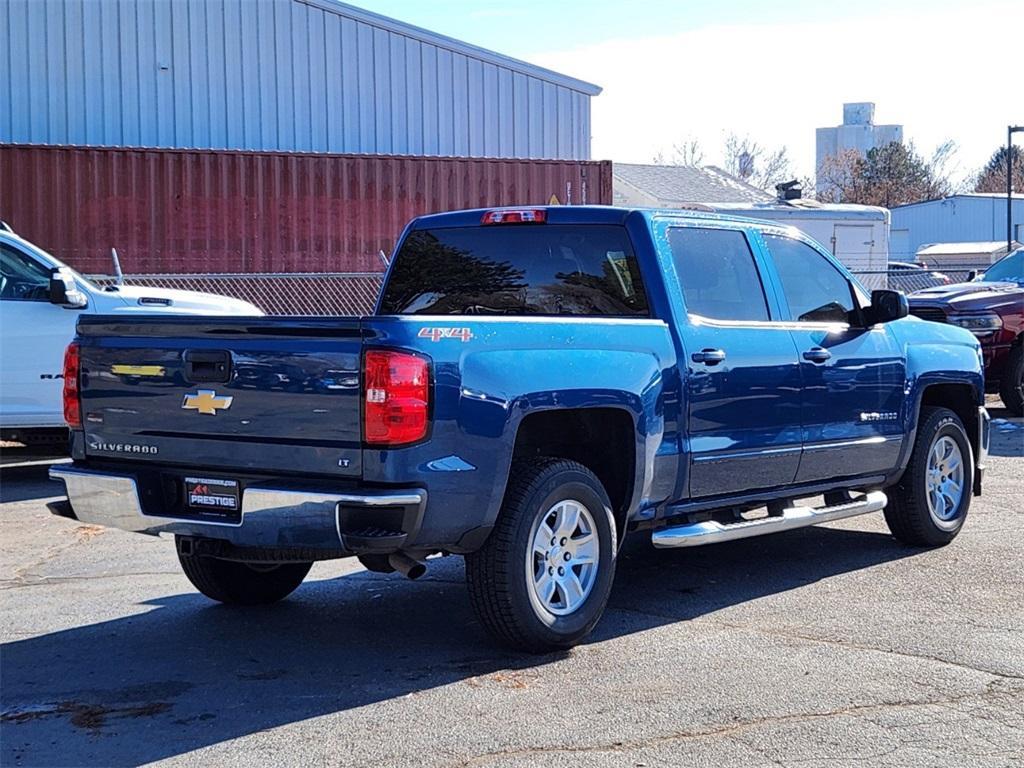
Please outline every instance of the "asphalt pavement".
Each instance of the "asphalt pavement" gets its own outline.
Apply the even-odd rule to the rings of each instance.
[[[879,514],[827,526],[687,551],[655,550],[639,536],[623,551],[609,611],[588,643],[570,652],[537,657],[509,653],[493,645],[470,613],[461,558],[431,559],[428,575],[416,582],[366,572],[353,560],[315,564],[308,581],[287,601],[255,610],[218,607],[194,591],[179,570],[171,541],[87,526],[50,516],[44,504],[62,492],[40,466],[5,468],[0,479],[0,762],[5,766],[115,766],[151,763],[179,766],[716,766],[1023,766],[1024,744],[1024,422],[996,412],[994,451],[983,497],[975,499],[965,529],[951,546],[930,552],[903,547],[889,536]]]

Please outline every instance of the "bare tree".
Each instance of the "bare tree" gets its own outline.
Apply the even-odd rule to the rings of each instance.
[[[658,165],[681,166],[700,166],[704,164],[704,152],[698,139],[691,137],[686,137],[682,142],[674,144],[667,155],[663,150],[656,153],[652,159],[653,164]]]
[[[975,176],[971,184],[973,191],[978,192],[993,192],[1006,193],[1007,148],[1003,146],[996,150],[986,164]],[[1017,192],[1024,192],[1024,153],[1019,146],[1014,145],[1013,150],[1013,189]]]
[[[727,171],[756,187],[774,193],[775,185],[795,178],[786,146],[773,149],[763,146],[748,136],[740,137],[735,134],[729,134],[724,145],[725,167]]]
[[[951,178],[958,173],[960,167],[956,159],[959,148],[958,144],[952,139],[948,139],[936,147],[928,164],[931,173],[936,185],[936,190],[945,196],[959,190],[955,188]]]

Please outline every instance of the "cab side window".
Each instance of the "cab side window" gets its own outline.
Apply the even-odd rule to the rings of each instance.
[[[850,282],[830,261],[808,244],[785,236],[766,234],[765,238],[790,309],[791,319],[808,322],[848,322],[850,313],[855,306]]]
[[[49,290],[50,274],[46,267],[20,251],[6,244],[0,243],[0,300],[49,301]]]
[[[767,321],[769,317],[767,302],[755,261],[744,231],[687,227],[672,227],[667,234],[688,314],[713,319],[741,321]]]

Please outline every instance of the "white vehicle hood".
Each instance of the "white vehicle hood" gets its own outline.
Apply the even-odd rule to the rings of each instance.
[[[124,307],[111,307],[116,313],[136,311],[149,314],[158,313],[208,315],[240,315],[259,316],[264,314],[259,308],[249,302],[221,295],[192,291],[141,286],[122,285],[107,288],[101,291],[105,297],[118,298],[124,303]]]

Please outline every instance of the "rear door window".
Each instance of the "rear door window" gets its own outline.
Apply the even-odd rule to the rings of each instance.
[[[738,230],[716,229],[693,227],[675,227],[669,229],[668,238],[688,314],[712,319],[744,321],[765,321],[769,319],[767,302],[755,261],[744,232]]]
[[[852,287],[846,277],[824,256],[808,244],[785,236],[768,234],[765,238],[783,289],[793,320],[809,322],[849,322],[849,314],[854,307]]]
[[[398,252],[381,301],[380,314],[439,314],[607,316],[644,317],[649,315],[647,299],[632,246],[624,227],[611,225],[524,224],[421,230],[411,232]]]

